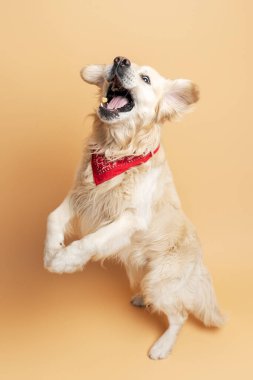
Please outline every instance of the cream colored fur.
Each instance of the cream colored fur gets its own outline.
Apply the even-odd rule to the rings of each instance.
[[[160,359],[166,357],[171,351],[178,333],[190,312],[208,326],[221,326],[224,320],[218,308],[209,274],[203,263],[200,244],[194,227],[183,213],[170,170],[162,147],[149,161],[97,186],[94,183],[90,160],[92,151],[103,153],[111,160],[130,155],[138,155],[152,151],[160,144],[160,125],[164,120],[183,115],[198,98],[197,87],[188,80],[167,80],[150,67],[142,67],[132,64],[121,83],[129,90],[135,102],[133,110],[123,113],[115,120],[107,121],[98,113],[95,117],[92,134],[86,144],[78,173],[73,187],[61,205],[49,215],[48,220],[44,259],[45,267],[52,272],[62,273],[80,271],[89,260],[103,260],[110,257],[115,257],[125,264],[131,287],[138,292],[131,302],[137,306],[151,305],[153,310],[165,313],[169,320],[170,326],[150,350],[149,355],[152,359]],[[83,69],[81,73],[84,80],[100,87],[99,97],[106,96],[111,65],[92,65]],[[64,235],[73,219],[78,220],[81,238],[64,247]],[[144,74],[150,76],[151,84],[145,83],[142,78]]]

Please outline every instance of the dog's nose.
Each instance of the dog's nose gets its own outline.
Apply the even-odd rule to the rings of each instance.
[[[131,65],[131,64],[130,60],[124,57],[119,56],[114,59],[114,64],[117,65],[121,66],[122,67],[130,67]]]

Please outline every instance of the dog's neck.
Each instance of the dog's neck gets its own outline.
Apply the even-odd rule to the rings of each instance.
[[[160,143],[160,126],[154,123],[143,127],[138,127],[127,123],[119,125],[109,125],[102,122],[96,117],[93,126],[93,132],[89,142],[90,149],[98,153],[103,153],[109,159],[117,159],[128,156],[134,155],[138,156],[144,154],[154,151]]]

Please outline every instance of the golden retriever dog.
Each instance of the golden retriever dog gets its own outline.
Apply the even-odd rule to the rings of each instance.
[[[198,88],[189,80],[182,79],[170,80],[165,78],[152,68],[131,63],[129,59],[118,56],[110,65],[90,65],[81,70],[81,76],[86,82],[98,86],[99,90],[100,105],[94,118],[93,131],[87,141],[73,187],[60,206],[49,215],[47,225],[47,234],[45,243],[44,264],[49,271],[59,273],[80,271],[89,260],[104,260],[110,257],[115,257],[124,264],[132,288],[136,292],[131,302],[136,306],[148,305],[155,311],[165,313],[169,322],[169,327],[150,349],[149,357],[153,359],[163,359],[171,352],[177,336],[188,315],[192,314],[206,325],[220,327],[225,321],[219,310],[209,273],[203,263],[201,248],[195,229],[183,212],[180,203],[160,139],[161,125],[166,121],[182,115],[198,100]],[[78,221],[81,238],[65,246],[65,236],[73,221]]]

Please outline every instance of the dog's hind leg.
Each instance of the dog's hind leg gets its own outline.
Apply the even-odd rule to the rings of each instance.
[[[177,336],[188,316],[188,311],[183,301],[185,277],[186,273],[179,270],[178,265],[175,265],[175,258],[172,254],[165,257],[168,260],[159,261],[159,258],[154,259],[150,264],[150,270],[143,279],[142,284],[144,294],[146,302],[151,305],[151,309],[156,312],[165,314],[168,319],[169,327],[151,348],[149,352],[149,357],[152,359],[162,359],[168,356],[172,350],[176,341]]]
[[[187,318],[187,313],[181,313],[173,311],[166,313],[169,321],[169,327],[163,334],[155,343],[151,348],[149,352],[149,357],[152,359],[163,359],[169,355],[172,350],[176,340],[178,334]]]

